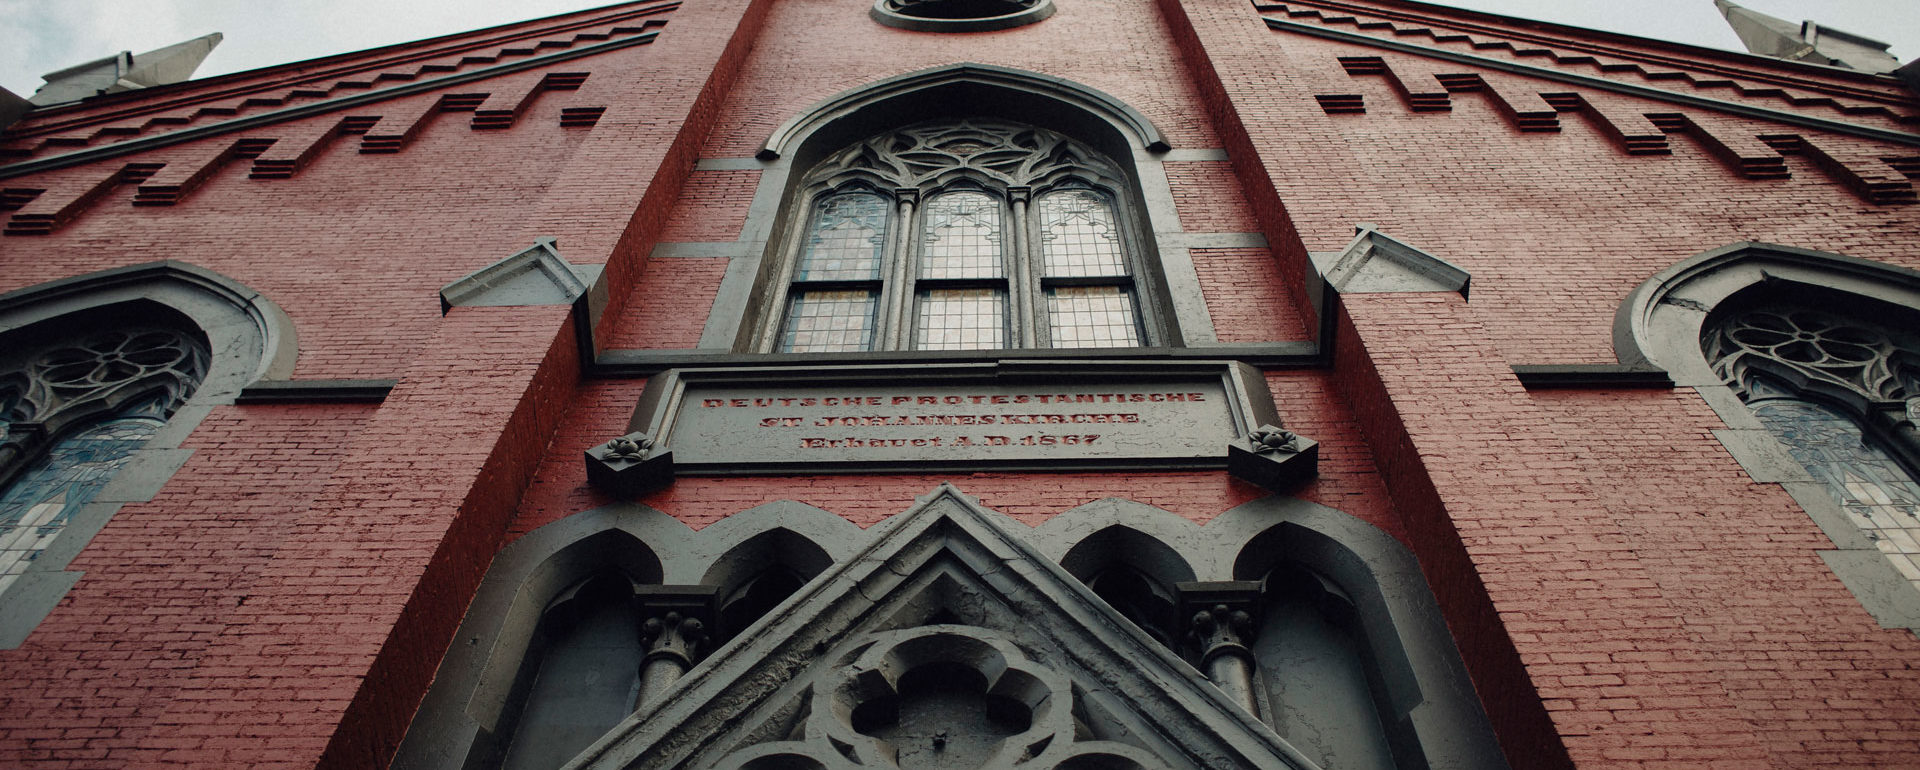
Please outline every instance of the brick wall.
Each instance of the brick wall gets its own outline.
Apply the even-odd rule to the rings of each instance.
[[[604,348],[670,349],[696,346],[727,260],[650,256],[656,244],[737,240],[760,172],[696,169],[697,160],[749,158],[777,125],[828,96],[893,74],[973,61],[1060,76],[1106,92],[1146,114],[1178,150],[1226,150],[1229,159],[1165,163],[1181,228],[1190,233],[1262,233],[1269,246],[1193,249],[1203,295],[1222,342],[1301,341],[1317,329],[1305,300],[1307,252],[1340,249],[1362,221],[1470,271],[1473,294],[1347,296],[1328,367],[1266,373],[1287,426],[1321,442],[1321,476],[1294,493],[1377,525],[1417,552],[1514,767],[1908,767],[1919,763],[1920,646],[1908,632],[1878,628],[1820,560],[1825,537],[1778,489],[1753,484],[1709,434],[1720,423],[1692,391],[1524,391],[1513,364],[1610,363],[1613,311],[1631,288],[1682,258],[1738,240],[1780,242],[1920,269],[1920,208],[1897,201],[1909,148],[1508,73],[1462,79],[1459,65],[1266,27],[1272,17],[1507,56],[1419,32],[1426,12],[1389,3],[1364,26],[1232,0],[1076,0],[1039,25],[963,36],[915,33],[870,23],[865,0],[695,4],[673,11],[658,41],[446,91],[426,92],[326,115],[0,181],[0,292],[135,262],[176,258],[229,275],[281,304],[299,329],[298,379],[399,378],[386,405],[220,407],[186,443],[196,454],[155,500],[126,507],[73,564],[88,574],[22,650],[0,652],[0,763],[77,767],[196,764],[379,765],[399,738],[491,554],[512,537],[611,500],[585,484],[581,451],[623,432],[644,380],[582,378],[564,308],[464,308],[442,317],[434,293],[445,283],[553,234],[570,261],[606,264],[613,297],[598,334]],[[1202,522],[1265,493],[1218,472],[684,478],[639,500],[698,527],[766,501],[796,499],[870,526],[945,481],[1028,524],[1102,497],[1127,497]],[[93,144],[149,134],[137,104],[181,120],[216,121],[207,104],[246,114],[238,95],[167,103],[142,94],[127,111],[0,141],[9,157],[46,158],[45,139],[119,126]],[[1764,78],[1812,77],[1770,70],[1730,98],[1775,105]],[[315,66],[222,83],[294,83],[326,69]],[[459,59],[426,52],[386,70]],[[1898,118],[1858,112],[1858,121],[1899,128]],[[1484,25],[1472,34],[1547,34]]]

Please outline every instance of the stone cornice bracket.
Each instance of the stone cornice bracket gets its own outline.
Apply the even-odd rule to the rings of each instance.
[[[1314,263],[1326,283],[1342,294],[1408,292],[1457,292],[1464,298],[1468,296],[1470,273],[1425,251],[1380,232],[1375,224],[1363,223],[1356,226],[1356,237],[1340,252],[1317,252],[1312,255]]]
[[[670,449],[645,432],[633,432],[584,451],[588,480],[590,484],[620,499],[630,499],[671,483],[674,477],[673,455]]]
[[[1232,476],[1278,493],[1288,493],[1296,486],[1317,477],[1318,443],[1312,440],[1272,424],[1265,424],[1230,443],[1228,449],[1228,470]]]

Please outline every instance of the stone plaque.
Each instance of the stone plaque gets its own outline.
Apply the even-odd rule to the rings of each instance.
[[[630,429],[650,434],[672,451],[676,473],[854,472],[1015,468],[1226,467],[1226,445],[1252,427],[1274,421],[1271,399],[1257,370],[1226,362],[1119,364],[1112,362],[1006,362],[926,366],[676,370],[654,379]]]

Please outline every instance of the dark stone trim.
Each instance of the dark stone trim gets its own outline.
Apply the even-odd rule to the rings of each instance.
[[[0,333],[81,309],[71,303],[110,292],[126,292],[129,298],[136,298],[159,286],[175,285],[202,293],[243,310],[251,320],[266,352],[253,377],[257,379],[282,379],[291,374],[297,353],[297,338],[291,319],[278,305],[260,293],[215,271],[177,260],[163,260],[109,269],[55,280],[0,294]]]
[[[1656,274],[1630,292],[1616,313],[1613,329],[1613,340],[1617,361],[1631,365],[1651,363],[1663,365],[1659,358],[1672,352],[1643,350],[1642,340],[1661,338],[1648,336],[1651,316],[1666,306],[1688,307],[1704,305],[1701,312],[1720,299],[1752,284],[1744,278],[1706,298],[1678,295],[1677,290],[1742,265],[1763,266],[1770,263],[1804,271],[1791,277],[1760,272],[1753,276],[1754,280],[1788,279],[1841,292],[1861,293],[1876,284],[1920,294],[1920,271],[1859,258],[1810,249],[1759,242],[1737,242],[1690,257]],[[1880,297],[1897,305],[1902,303],[1894,298]],[[1693,355],[1699,357],[1696,334]]]
[[[1150,152],[1164,152],[1172,146],[1143,114],[1108,94],[1062,78],[991,65],[972,63],[960,63],[904,74],[846,91],[820,102],[776,128],[757,155],[764,161],[789,156],[803,137],[811,137],[827,125],[857,113],[933,89],[973,84],[1017,91],[1077,106],[1127,131],[1129,140]],[[828,142],[837,148],[863,137],[849,137]],[[1118,159],[1128,155],[1101,148]]]
[[[528,70],[652,42],[660,33],[646,32],[631,37],[592,44],[449,75],[227,120],[216,123],[84,149],[53,157],[0,166],[0,180],[117,157],[206,138],[319,115],[337,110],[435,90]],[[656,26],[664,21],[648,20],[645,25]]]
[[[1012,13],[980,18],[945,19],[914,16],[898,12],[888,7],[894,0],[876,0],[870,11],[870,17],[882,25],[902,29],[925,32],[973,32],[1003,30],[1038,22],[1051,16],[1056,9],[1051,0],[1036,0],[1028,8]]]
[[[249,385],[240,392],[233,402],[238,405],[305,403],[381,403],[397,384],[397,380],[315,380],[259,381]]]
[[[778,366],[674,369],[650,378],[632,413],[625,438],[646,442],[644,447],[619,449],[617,460],[610,460],[608,443],[586,451],[590,480],[614,495],[628,497],[663,483],[660,475],[747,476],[807,474],[931,473],[989,471],[1067,472],[1111,470],[1183,470],[1228,468],[1227,443],[1241,439],[1259,427],[1282,422],[1261,371],[1246,364],[1217,359],[1181,361],[1089,360],[1083,357],[1063,360],[993,360],[982,362],[916,362],[907,366]],[[834,387],[1031,386],[1075,381],[1079,385],[1164,382],[1206,384],[1219,387],[1232,423],[1218,455],[1142,456],[1103,455],[1084,458],[984,458],[819,460],[783,462],[763,459],[692,465],[671,459],[674,426],[688,389],[736,386]],[[1280,483],[1288,484],[1316,473],[1317,457],[1313,442],[1306,439],[1297,462],[1291,462]]]
[[[1168,150],[1162,154],[1161,159],[1166,162],[1203,162],[1226,161],[1231,160],[1229,153],[1224,149],[1194,148]]]
[[[1273,29],[1459,63],[1478,68],[1490,69],[1725,113],[1910,146],[1920,146],[1920,135],[1672,91],[1626,82],[1575,73],[1562,69],[1542,67],[1380,38],[1364,34],[1265,17],[1266,24]]]
[[[1111,349],[1050,349],[963,351],[888,351],[806,354],[741,354],[718,350],[687,349],[667,350],[639,350],[621,349],[601,351],[589,369],[588,376],[613,379],[649,377],[670,369],[686,367],[714,368],[718,367],[743,368],[801,366],[887,365],[905,368],[926,364],[1020,362],[1044,363],[1049,361],[1178,362],[1232,360],[1265,370],[1322,369],[1327,359],[1314,342],[1281,342],[1262,344],[1224,344],[1202,347],[1123,348]]]
[[[1665,370],[1647,365],[1601,364],[1567,364],[1563,365],[1516,365],[1511,368],[1524,387],[1530,390],[1589,388],[1640,388],[1671,389],[1676,385]]]
[[[751,574],[756,565],[743,563],[752,542],[770,537],[795,538],[817,546],[834,562],[844,561],[865,538],[858,526],[838,515],[792,501],[778,501],[736,513],[695,532],[683,522],[643,505],[625,503],[589,510],[540,527],[506,546],[495,556],[457,634],[393,761],[394,768],[465,768],[469,757],[490,735],[512,727],[502,723],[516,678],[525,676],[526,655],[544,611],[559,593],[602,570],[617,569],[637,580],[679,585],[707,585],[731,589],[729,573]]]
[[[813,679],[836,670],[849,646],[918,622],[910,618],[936,610],[984,616],[985,623],[948,628],[975,628],[992,637],[1018,639],[1058,673],[1071,673],[1084,690],[1115,695],[1076,703],[1114,722],[1094,718],[1097,725],[1140,738],[1133,748],[1160,767],[1257,768],[1310,768],[1314,765],[1168,650],[1121,617],[1087,587],[1022,539],[1028,530],[944,485],[874,531],[860,549],[799,590],[780,611],[755,624],[677,682],[672,695],[642,708],[571,763],[582,768],[709,766],[744,744],[743,733],[760,728],[769,718],[756,708],[810,685],[812,693],[833,692],[830,679]],[[1042,763],[1053,767],[1072,746],[1069,739],[1046,742]],[[807,744],[826,748],[822,737],[810,734]]]
[[[1166,562],[1152,573],[1176,580],[1223,581],[1259,576],[1279,562],[1300,563],[1338,582],[1352,600],[1397,712],[1423,740],[1421,766],[1496,769],[1507,767],[1413,554],[1387,534],[1338,510],[1291,498],[1269,497],[1234,508],[1203,526],[1168,511],[1128,500],[1104,499],[1066,511],[1033,528],[1014,526],[960,495],[935,493],[962,502],[961,518],[1026,542],[1016,550],[1041,557],[1016,563],[1010,573],[1078,574],[1067,558],[1085,568],[1118,561],[1146,568],[1156,558]],[[864,532],[835,514],[782,500],[728,516],[697,532],[658,511],[637,504],[619,504],[579,513],[530,532],[496,556],[446,657],[393,765],[398,768],[460,768],[480,738],[508,726],[499,722],[542,610],[564,589],[610,566],[660,583],[726,585],[728,571],[752,556],[745,545],[775,533],[819,544],[835,564],[850,564],[857,552],[909,523],[902,515]],[[701,665],[730,671],[753,667],[764,657],[746,656]],[[763,640],[767,626],[791,622],[778,612],[742,635]],[[1161,659],[1158,646],[1144,650],[1150,660]],[[1153,555],[1138,550],[1150,541]]]

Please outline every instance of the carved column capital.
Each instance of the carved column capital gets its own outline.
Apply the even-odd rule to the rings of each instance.
[[[1249,647],[1255,632],[1252,615],[1245,610],[1235,609],[1223,604],[1195,612],[1190,619],[1190,634],[1199,650],[1202,665],[1221,655],[1251,655]]]
[[[1263,587],[1260,581],[1210,581],[1178,583],[1182,614],[1189,619],[1189,639],[1198,657],[1198,667],[1225,693],[1249,712],[1258,715],[1259,709],[1255,694],[1256,662],[1251,646],[1260,626],[1260,610]]]
[[[708,636],[707,627],[700,619],[683,615],[678,612],[668,612],[663,615],[648,617],[642,624],[640,638],[647,646],[646,663],[664,659],[679,663],[683,669],[689,668],[695,663]]]
[[[641,664],[641,696],[636,706],[653,702],[671,689],[672,685],[704,655],[708,648],[715,617],[716,591],[711,585],[653,585],[639,588],[634,595],[643,620],[637,630],[640,640],[647,648]]]

